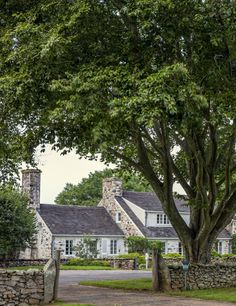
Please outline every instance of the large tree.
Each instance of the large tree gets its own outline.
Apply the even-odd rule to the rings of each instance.
[[[96,171],[89,174],[88,178],[83,178],[81,182],[76,185],[70,184],[72,183],[67,183],[63,190],[57,196],[55,200],[56,204],[69,205],[94,206],[98,205],[102,198],[102,187],[103,179],[108,178],[113,176],[120,177],[121,174],[121,179],[123,184],[123,188],[127,190],[146,192],[144,191],[151,191],[150,186],[139,176],[126,173],[124,174],[118,172],[114,169],[108,169],[108,168],[102,171]]]
[[[6,259],[10,259],[15,258],[19,255],[19,252],[25,250],[25,248],[30,247],[33,245],[36,232],[35,218],[35,214],[28,209],[28,198],[20,192],[8,186],[2,187],[1,185],[0,190],[0,258]]]
[[[236,73],[235,64],[236,51],[235,36],[235,2],[228,0],[108,0],[100,1],[94,0],[22,1],[5,1],[1,8],[6,17],[0,19],[3,27],[0,43],[8,43],[2,52],[4,56],[1,66],[11,85],[18,89],[9,93],[9,100],[25,101],[35,120],[35,126],[32,130],[33,139],[41,138],[43,143],[54,143],[55,148],[68,150],[75,148],[78,154],[92,158],[100,152],[104,161],[116,163],[120,167],[137,170],[145,177],[162,202],[163,208],[183,243],[187,257],[194,262],[207,262],[210,258],[210,252],[217,235],[229,222],[236,210],[235,153]],[[173,193],[173,186],[176,181],[182,186],[186,194],[185,200],[190,209],[190,225],[186,224],[176,208]]]

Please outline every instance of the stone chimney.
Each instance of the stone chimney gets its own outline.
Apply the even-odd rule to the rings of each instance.
[[[107,178],[103,180],[103,199],[107,199],[112,197],[113,199],[116,195],[117,196],[121,197],[123,192],[122,187],[122,181],[119,179],[115,177],[110,177],[112,178]]]
[[[41,174],[41,170],[35,169],[28,169],[22,171],[22,191],[28,195],[29,197],[29,208],[33,209],[35,210],[40,208],[40,184]]]

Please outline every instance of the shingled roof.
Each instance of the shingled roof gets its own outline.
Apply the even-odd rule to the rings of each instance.
[[[115,197],[116,200],[126,213],[141,232],[145,237],[150,238],[154,238],[159,239],[161,238],[178,239],[178,236],[174,228],[170,226],[169,227],[165,226],[151,227],[146,227],[140,220],[127,204],[124,199],[129,199],[129,201],[138,206],[142,208],[145,206],[146,207],[151,207],[151,204],[150,206],[146,205],[146,206],[141,204],[145,202],[143,202],[142,203],[140,199],[139,205],[135,201],[138,197],[132,194],[139,194],[139,192],[125,192],[123,197]],[[218,238],[231,239],[230,233],[225,229],[223,231],[219,233]],[[152,211],[162,211],[162,207],[158,209],[149,209]],[[141,195],[141,199],[145,199],[145,195]],[[177,202],[179,203],[178,208],[181,207],[181,202]],[[152,202],[153,207],[154,207],[155,201]],[[183,210],[184,212],[188,212],[188,210]],[[149,193],[141,193],[144,194],[151,194]],[[146,199],[150,198],[147,195]],[[161,202],[158,199],[159,203]],[[155,207],[158,207],[157,204]],[[181,212],[180,208],[179,211]]]
[[[124,236],[123,232],[117,225],[113,220],[104,207],[82,207],[74,205],[73,206],[65,205],[41,204],[38,212],[50,230],[52,234],[59,235],[104,235],[108,236],[111,235]]]
[[[139,207],[147,211],[163,211],[161,203],[155,193],[149,192],[141,192],[123,191],[122,197],[127,200],[133,203]],[[175,199],[175,203],[177,207],[180,212],[189,212],[189,209],[185,202],[178,199]]]

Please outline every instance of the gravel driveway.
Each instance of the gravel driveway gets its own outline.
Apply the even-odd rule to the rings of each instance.
[[[173,297],[161,295],[157,293],[149,292],[130,291],[86,286],[79,285],[79,282],[83,280],[119,279],[151,277],[151,272],[147,271],[123,271],[117,270],[111,271],[61,271],[59,286],[59,299],[65,302],[78,303],[82,303],[103,306],[162,306],[167,305],[172,306],[225,306],[230,305],[235,306],[235,303],[228,303],[185,298],[179,297]]]

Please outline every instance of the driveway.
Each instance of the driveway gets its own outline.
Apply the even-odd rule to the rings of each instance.
[[[59,286],[63,286],[65,284],[69,285],[70,284],[77,284],[81,281],[88,280],[104,280],[121,279],[140,278],[144,278],[151,277],[151,273],[150,271],[128,270],[70,270],[61,270],[60,273]]]
[[[228,303],[212,301],[207,301],[178,297],[171,297],[156,293],[150,292],[129,291],[123,290],[85,286],[79,285],[79,282],[83,280],[119,279],[151,277],[151,273],[148,271],[123,271],[117,270],[111,271],[60,271],[59,294],[58,299],[65,302],[78,303],[107,306],[161,306],[165,305],[182,306],[224,306],[230,305],[235,306],[235,303]]]

